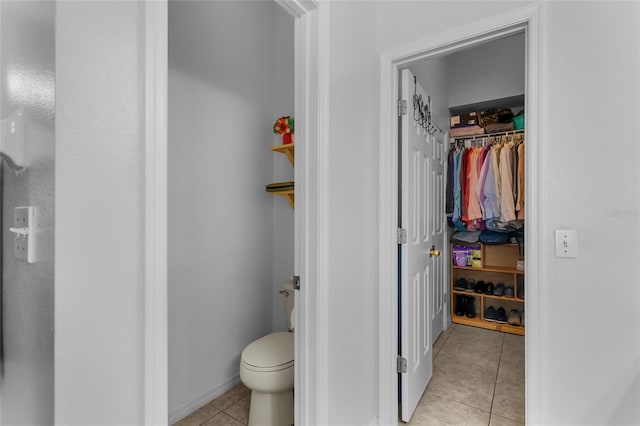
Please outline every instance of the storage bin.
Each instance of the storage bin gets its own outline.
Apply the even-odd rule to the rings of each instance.
[[[516,130],[523,130],[525,127],[525,117],[524,113],[521,113],[513,118],[514,128]]]

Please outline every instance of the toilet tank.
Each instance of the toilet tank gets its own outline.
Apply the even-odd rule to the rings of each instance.
[[[287,323],[289,331],[293,331],[293,327],[291,321],[291,314],[294,307],[294,288],[293,279],[288,279],[290,280],[285,281],[283,285],[283,293],[285,305],[285,316]]]

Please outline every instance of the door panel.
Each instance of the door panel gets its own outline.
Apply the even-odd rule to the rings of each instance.
[[[401,245],[400,285],[401,289],[401,336],[400,353],[407,361],[407,371],[400,374],[402,400],[401,405],[401,419],[408,422],[432,375],[432,316],[434,268],[434,262],[429,256],[430,245],[437,225],[430,214],[437,202],[438,191],[432,179],[435,140],[413,119],[414,115],[412,98],[415,89],[426,99],[426,95],[414,80],[414,76],[407,70],[403,70],[401,77],[402,98],[408,101],[408,111],[401,119],[400,129],[401,151],[401,226],[406,229],[409,237],[407,243]]]

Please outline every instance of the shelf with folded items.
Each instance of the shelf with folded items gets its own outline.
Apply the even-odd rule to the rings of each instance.
[[[294,192],[293,183],[291,185],[286,187],[278,188],[270,188],[270,185],[267,185],[266,192],[272,195],[279,195],[284,197],[288,202],[292,208],[294,208],[295,202],[295,196]],[[273,185],[275,184],[270,184]]]

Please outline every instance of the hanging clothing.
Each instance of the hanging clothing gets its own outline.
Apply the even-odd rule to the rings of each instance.
[[[520,220],[525,220],[525,210],[524,206],[525,190],[524,169],[525,165],[525,143],[518,144],[518,153],[517,184],[517,199],[516,203],[517,219]]]
[[[513,176],[512,165],[513,161],[511,148],[513,147],[513,143],[507,143],[500,151],[499,169],[501,190],[500,197],[500,206],[501,214],[500,218],[502,222],[509,222],[517,219],[515,212],[515,203],[513,195]]]

